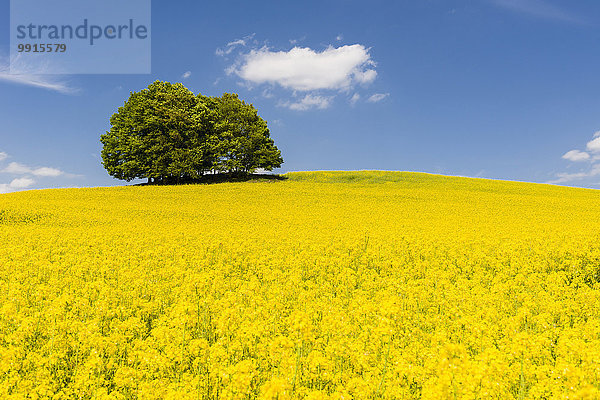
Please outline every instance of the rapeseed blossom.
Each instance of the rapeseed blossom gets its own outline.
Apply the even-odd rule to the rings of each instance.
[[[165,187],[124,187],[33,191],[0,195],[0,399],[201,399],[600,399],[600,192],[563,187],[403,173],[322,173],[291,173],[288,181],[235,183]]]

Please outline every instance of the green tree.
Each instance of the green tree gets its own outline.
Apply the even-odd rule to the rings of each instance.
[[[111,129],[100,137],[103,146],[102,155],[103,165],[111,176],[128,181],[139,178],[147,179],[151,182],[175,183],[197,179],[207,172],[251,173],[260,168],[267,170],[282,166],[283,160],[279,151],[270,136],[266,121],[261,118],[253,106],[240,100],[236,94],[225,93],[220,97],[210,97],[195,95],[181,84],[156,81],[146,89],[131,93],[129,98],[110,119]]]
[[[210,138],[211,146],[214,152],[213,163],[213,169],[222,172],[236,172],[251,173],[260,168],[271,171],[273,168],[280,167],[283,162],[280,152],[270,137],[270,133],[266,121],[259,116],[257,111],[252,104],[248,104],[238,98],[237,94],[224,93],[221,97],[212,99],[211,107],[216,109],[216,119],[213,136]]]
[[[205,157],[206,147],[206,137],[210,130],[210,111],[201,96],[196,96],[181,84],[156,81],[147,88],[139,92],[133,92],[125,103],[110,119],[111,129],[100,138],[104,146],[102,152],[103,165],[111,176],[129,181],[138,178],[146,178],[158,181],[178,181],[182,179],[197,178],[210,168],[212,162]]]

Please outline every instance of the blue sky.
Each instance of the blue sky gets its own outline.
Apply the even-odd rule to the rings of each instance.
[[[233,91],[256,107],[267,121],[276,144],[281,149],[285,162],[277,172],[330,169],[343,170],[373,169],[414,171],[600,188],[600,113],[600,2],[545,0],[421,0],[356,2],[352,1],[252,2],[153,1],[152,8],[152,73],[123,75],[9,75],[9,0],[0,0],[0,192],[51,187],[123,185],[106,174],[100,163],[100,135],[109,129],[109,118],[128,97],[130,91],[138,91],[157,79],[183,83],[192,91],[210,96]]]

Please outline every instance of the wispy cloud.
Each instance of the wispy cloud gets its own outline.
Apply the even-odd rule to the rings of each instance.
[[[577,172],[573,173],[567,173],[563,172],[555,174],[556,178],[547,182],[548,183],[555,184],[566,183],[576,181],[580,181],[589,178],[595,177],[600,175],[600,165],[594,165],[590,170]]]
[[[242,39],[238,39],[228,42],[224,47],[215,49],[215,54],[219,56],[226,56],[232,53],[235,49],[239,47],[243,47],[249,44],[254,38],[255,34],[253,34],[246,36]]]
[[[272,98],[275,96],[270,88],[265,88],[262,92],[262,96],[265,98]]]
[[[356,93],[354,93],[352,97],[349,100],[349,101],[351,105],[355,105],[360,99],[361,98],[360,94]]]
[[[53,77],[38,75],[15,75],[9,74],[3,71],[0,71],[0,81],[17,84],[35,87],[58,92],[65,94],[74,94],[78,92],[78,89],[71,87],[68,83],[57,80]]]
[[[308,94],[298,101],[294,102],[286,101],[288,102],[280,102],[280,106],[286,107],[292,110],[301,111],[305,111],[311,109],[325,109],[329,107],[333,99],[333,97],[322,96],[318,95]]]
[[[306,40],[306,36],[303,36],[298,39],[290,39],[289,42],[291,45],[295,45]]]
[[[555,5],[545,0],[491,0],[491,2],[497,6],[513,12],[537,18],[575,24],[587,24],[586,20],[582,17],[574,14]]]
[[[20,163],[15,162],[11,162],[8,166],[0,170],[0,172],[19,175],[22,174],[30,174],[35,176],[44,177],[57,177],[65,174],[64,172],[58,169],[49,167],[44,167],[32,168]]]
[[[184,79],[185,79],[189,78],[192,74],[192,72],[191,71],[187,71],[183,73],[181,77]]]
[[[389,96],[389,93],[377,93],[375,94],[374,94],[367,99],[368,102],[373,103],[379,102],[383,100]]]
[[[80,90],[72,86],[65,80],[52,75],[42,75],[26,73],[27,67],[20,64],[19,65],[18,71],[23,71],[23,73],[17,74],[11,73],[9,59],[6,57],[0,57],[0,81],[20,85],[24,85],[58,92],[64,94],[75,94]],[[17,62],[14,59],[13,62]]]

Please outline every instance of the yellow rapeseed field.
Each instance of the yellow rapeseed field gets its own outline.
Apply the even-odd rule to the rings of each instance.
[[[291,173],[288,180],[165,187],[128,187],[46,190],[0,195],[0,399],[557,399],[600,399],[600,192],[573,188],[406,173],[371,172],[329,173]]]

